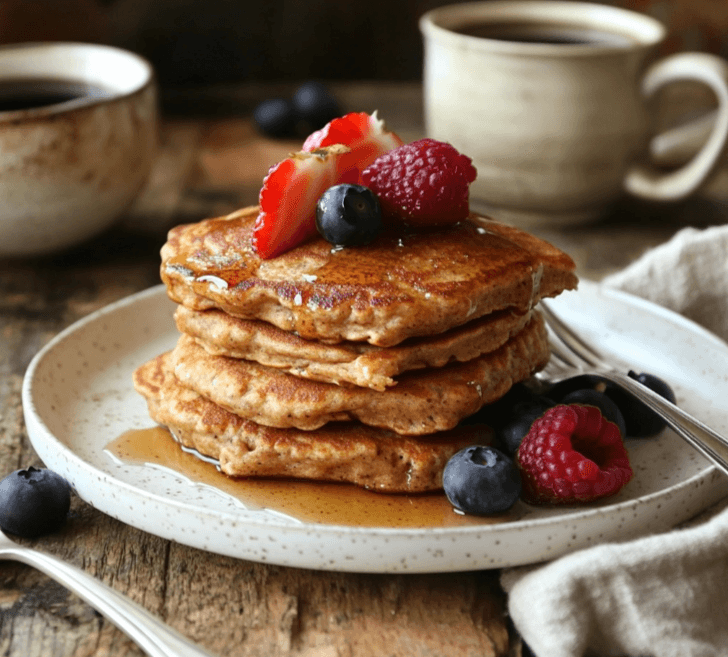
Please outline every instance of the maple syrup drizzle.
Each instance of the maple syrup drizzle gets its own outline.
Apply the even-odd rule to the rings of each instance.
[[[106,446],[105,451],[126,465],[145,465],[178,472],[193,483],[211,486],[236,499],[247,509],[267,509],[304,522],[354,526],[404,528],[425,528],[493,524],[515,519],[512,513],[489,517],[470,516],[456,512],[443,493],[405,494],[388,494],[372,492],[355,485],[297,480],[229,477],[218,470],[215,461],[192,450],[183,449],[166,428],[158,427],[127,431]]]

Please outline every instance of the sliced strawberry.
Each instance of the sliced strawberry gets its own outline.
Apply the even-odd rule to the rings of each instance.
[[[271,168],[263,183],[259,198],[260,211],[253,232],[253,244],[262,259],[273,258],[316,234],[315,218],[316,204],[324,191],[337,183],[361,183],[361,172],[379,156],[404,143],[395,133],[387,130],[385,125],[375,112],[371,115],[364,113],[353,113],[333,120],[320,130],[311,134],[304,143],[302,150]]]
[[[308,152],[338,143],[349,147],[352,151],[341,158],[341,171],[352,177],[355,170],[357,178],[353,181],[361,184],[361,172],[379,156],[403,144],[399,136],[387,129],[383,120],[379,119],[376,111],[370,115],[364,112],[358,113],[351,113],[339,118],[334,119],[321,129],[311,134],[304,142],[302,150]]]
[[[316,234],[315,215],[318,199],[328,188],[340,182],[351,182],[341,171],[341,158],[350,153],[348,147],[338,144],[327,147],[323,147],[311,152],[297,152],[271,168],[263,182],[259,197],[259,213],[253,231],[252,242],[260,257],[264,259],[272,258],[290,249]]]

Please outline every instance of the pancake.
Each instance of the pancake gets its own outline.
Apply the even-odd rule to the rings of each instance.
[[[498,349],[463,363],[453,363],[437,369],[420,370],[400,375],[397,385],[382,392],[360,387],[346,387],[304,379],[254,362],[209,354],[190,336],[182,335],[172,353],[173,372],[180,383],[229,411],[259,424],[282,428],[293,427],[304,430],[314,430],[330,422],[356,421],[405,435],[424,435],[453,428],[464,418],[505,394],[514,383],[525,379],[544,366],[549,358],[549,346],[544,324],[539,313],[535,312],[523,330]]]
[[[382,492],[421,492],[440,489],[442,485],[442,471],[448,459],[458,450],[473,443],[488,444],[492,437],[490,430],[482,426],[462,427],[434,435],[413,438],[355,423],[334,423],[315,431],[263,427],[229,412],[180,384],[171,371],[170,354],[163,354],[137,368],[133,377],[135,388],[146,399],[152,419],[170,430],[181,443],[219,461],[222,472],[230,476],[267,477],[285,477],[350,483]]]
[[[577,286],[573,260],[557,248],[521,230],[475,215],[455,226],[439,230],[417,231],[390,228],[369,245],[350,248],[337,248],[317,237],[270,260],[261,260],[250,243],[258,208],[252,207],[221,217],[172,228],[162,249],[161,276],[172,299],[194,310],[220,309],[236,317],[262,320],[306,339],[328,342],[363,341],[388,348],[412,337],[436,335],[496,311],[509,309],[519,314],[527,313],[538,300]]]
[[[336,344],[327,344],[305,339],[261,321],[236,318],[220,310],[195,311],[179,305],[174,316],[178,329],[194,338],[209,354],[249,360],[301,377],[329,383],[358,385],[380,391],[397,384],[394,378],[406,371],[443,366],[452,361],[464,362],[499,348],[524,327],[531,316],[527,313],[520,316],[507,310],[475,320],[437,336],[408,339],[396,346],[388,348],[377,347],[364,342],[343,342]]]

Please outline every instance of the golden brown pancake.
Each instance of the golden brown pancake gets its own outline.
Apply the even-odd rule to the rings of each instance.
[[[303,337],[327,342],[366,341],[379,346],[393,346],[410,337],[435,335],[500,310],[509,309],[520,314],[527,313],[540,298],[552,296],[577,286],[573,260],[556,248],[524,231],[475,215],[453,227],[426,231],[388,230],[366,247],[336,248],[319,237],[270,260],[260,260],[250,241],[258,209],[252,206],[227,216],[172,228],[162,249],[161,275],[173,300],[195,310],[220,309],[236,317],[262,320]]]
[[[473,321],[437,336],[408,339],[394,347],[382,348],[363,342],[343,342],[336,344],[327,344],[305,339],[261,321],[240,319],[219,310],[195,311],[180,305],[174,315],[179,330],[191,336],[210,354],[249,360],[301,377],[329,383],[358,385],[381,391],[396,384],[395,377],[406,371],[443,366],[452,361],[464,362],[499,348],[524,327],[530,317],[529,313],[518,315],[509,311],[502,311]]]
[[[412,438],[357,423],[333,423],[315,431],[263,427],[229,412],[180,384],[172,373],[169,354],[163,354],[140,366],[134,373],[134,385],[138,392],[146,398],[151,416],[156,422],[169,428],[181,443],[219,461],[222,472],[231,476],[270,477],[288,477],[351,483],[383,492],[419,492],[441,489],[442,471],[448,459],[458,450],[473,443],[487,444],[491,438],[491,432],[483,426],[462,427],[434,435]]]
[[[180,383],[229,411],[259,424],[281,428],[294,427],[304,430],[316,429],[330,422],[355,421],[407,435],[424,435],[453,428],[464,418],[505,394],[515,382],[524,380],[545,365],[549,357],[548,340],[541,315],[535,312],[526,327],[498,349],[463,363],[453,363],[440,368],[414,371],[400,376],[397,385],[382,392],[360,387],[346,387],[304,379],[254,362],[209,354],[190,336],[182,335],[172,354],[173,372]]]

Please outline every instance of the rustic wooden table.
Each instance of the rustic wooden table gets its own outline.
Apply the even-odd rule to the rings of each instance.
[[[33,544],[74,564],[121,591],[215,654],[232,656],[307,656],[325,657],[458,655],[483,657],[517,652],[509,631],[497,571],[423,575],[367,575],[318,572],[246,562],[186,547],[123,525],[75,497],[66,528]],[[147,188],[126,218],[111,230],[77,249],[58,256],[0,262],[0,474],[40,463],[25,434],[21,402],[21,384],[26,367],[36,351],[64,327],[107,304],[158,283],[159,250],[171,225],[225,213],[256,202],[259,186],[268,167],[296,148],[296,143],[271,141],[257,134],[248,116],[255,100],[280,90],[245,86],[165,95],[167,112],[161,126],[161,152]],[[31,568],[8,562],[0,565],[0,653],[12,657],[118,657],[144,654],[126,636],[74,595]],[[727,221],[728,213],[717,192],[667,209],[625,203],[600,223],[567,230],[542,227],[535,231],[574,255],[581,277],[596,279],[627,264],[648,248],[666,240],[684,225],[704,226]],[[354,85],[336,87],[345,110],[378,111],[407,142],[423,135],[420,85]]]

